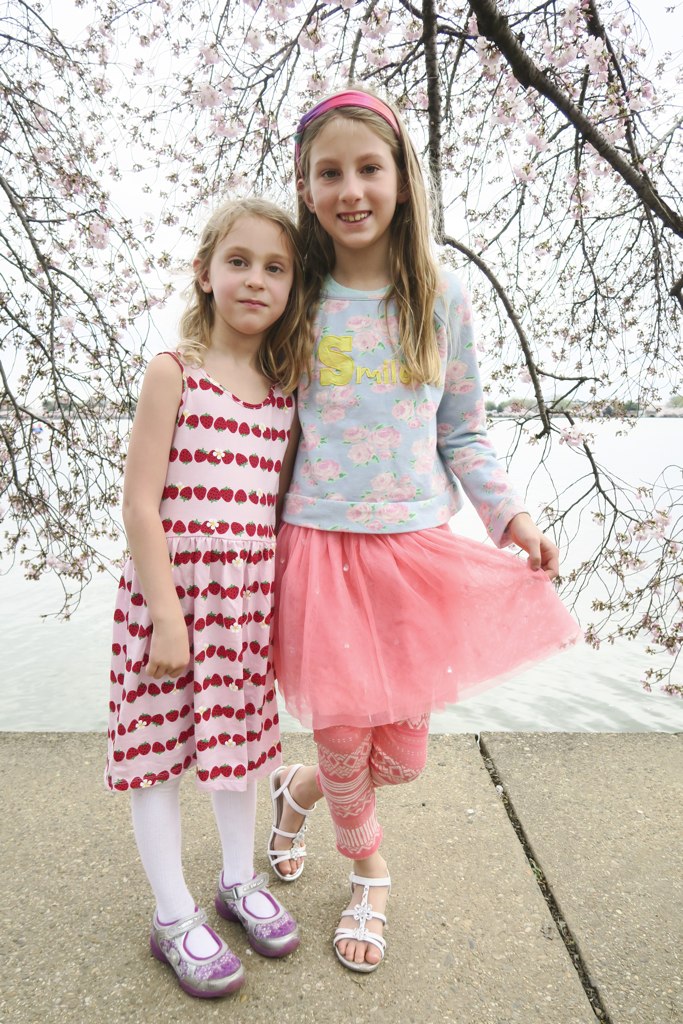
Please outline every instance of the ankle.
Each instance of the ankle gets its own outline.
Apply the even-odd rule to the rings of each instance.
[[[312,809],[318,801],[323,795],[318,786],[317,781],[317,770],[315,766],[310,766],[306,765],[299,769],[290,785],[290,792],[294,800],[301,806],[307,809]]]
[[[387,863],[378,850],[368,857],[358,860],[354,860],[353,865],[354,873],[362,877],[375,878],[386,877],[388,873]]]

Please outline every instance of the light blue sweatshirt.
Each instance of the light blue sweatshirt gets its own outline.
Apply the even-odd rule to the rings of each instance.
[[[471,307],[464,289],[455,275],[443,272],[443,290],[436,303],[435,316],[443,373],[441,385],[409,385],[398,351],[398,317],[394,302],[385,309],[385,290],[363,291],[347,288],[328,278],[321,296],[311,382],[299,385],[298,406],[302,437],[283,515],[285,522],[316,529],[368,533],[393,533],[420,530],[442,525],[462,506],[462,487],[498,547],[508,543],[504,530],[513,516],[525,509],[487,438],[485,412],[472,329]]]

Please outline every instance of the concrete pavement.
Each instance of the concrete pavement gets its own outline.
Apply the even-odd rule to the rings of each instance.
[[[151,958],[147,942],[153,902],[134,847],[127,795],[106,793],[101,782],[106,739],[95,734],[0,734],[3,968],[0,977],[0,1021],[7,1024],[113,1024],[154,1021],[175,1024],[222,1020],[251,1024],[329,1022],[348,1024],[595,1024],[680,1024],[683,1020],[681,863],[683,806],[683,736],[674,734],[489,734],[482,737],[432,736],[429,765],[418,782],[380,793],[380,816],[385,828],[384,852],[393,876],[386,963],[372,976],[353,975],[337,963],[329,941],[347,896],[347,863],[334,851],[331,826],[324,805],[311,818],[308,861],[303,878],[291,887],[274,881],[273,889],[300,920],[302,948],[284,961],[267,961],[250,952],[239,927],[218,919],[212,903],[221,854],[208,798],[187,779],[182,787],[185,871],[189,886],[215,926],[245,962],[248,981],[236,996],[210,1001],[192,1000],[181,992],[170,969]],[[266,785],[260,786],[256,869],[268,868],[264,851],[271,818]],[[312,760],[314,749],[310,736],[287,734],[282,738],[287,761]]]

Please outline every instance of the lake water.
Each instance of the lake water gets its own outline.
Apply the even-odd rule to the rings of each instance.
[[[111,619],[117,580],[102,574],[86,588],[79,610],[68,623],[48,615],[60,606],[60,586],[49,577],[37,583],[26,581],[15,567],[0,579],[0,611],[3,627],[3,678],[0,690],[0,731],[85,731],[106,729]],[[683,701],[658,692],[646,693],[639,682],[651,662],[642,645],[623,641],[596,651],[581,644],[432,719],[433,732],[476,732],[490,730],[641,731],[646,730],[683,731]],[[607,423],[596,429],[596,445],[602,462],[633,484],[652,483],[666,465],[680,464],[683,450],[683,420],[644,419],[625,437],[616,436],[619,426]],[[552,480],[559,490],[574,481],[582,463],[567,447],[558,447],[551,457]],[[459,533],[482,539],[484,532],[474,512],[468,507],[452,523]],[[517,453],[513,467],[513,477],[522,484],[531,474],[536,454],[531,447]],[[530,508],[551,498],[545,474],[536,475],[529,492]],[[497,423],[491,434],[500,452],[505,451],[510,432],[505,425]],[[585,536],[573,543],[566,564],[578,562],[583,553],[575,548],[588,540]],[[298,724],[283,712],[282,721],[284,731],[298,731]]]

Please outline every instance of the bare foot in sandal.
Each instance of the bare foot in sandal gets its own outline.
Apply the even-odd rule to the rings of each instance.
[[[268,844],[268,856],[274,872],[282,881],[293,881],[301,875],[304,867],[306,819],[317,802],[323,795],[317,786],[315,766],[294,765],[290,767],[283,766],[275,770],[270,776],[270,788],[273,811],[273,823]]]
[[[368,973],[376,969],[383,959],[386,945],[383,935],[386,922],[385,910],[390,890],[390,882],[386,862],[377,851],[368,858],[354,862],[354,870],[350,877],[352,884],[352,897],[349,905],[343,913],[333,941],[334,947],[340,961],[351,970]]]

